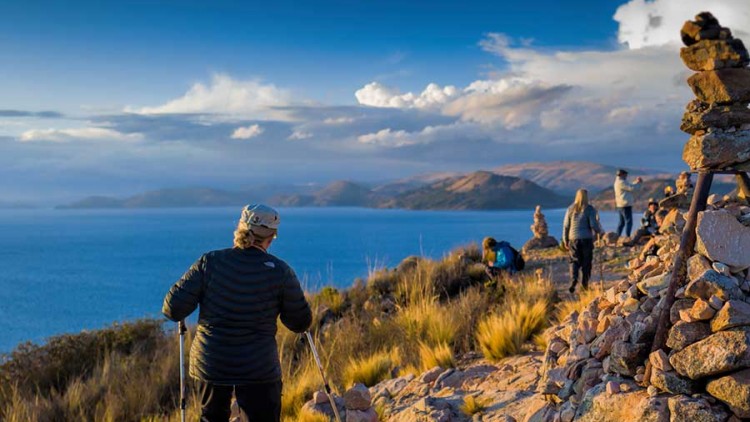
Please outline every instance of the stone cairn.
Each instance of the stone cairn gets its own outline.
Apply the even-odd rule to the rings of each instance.
[[[557,239],[549,235],[548,227],[545,216],[541,211],[541,206],[537,204],[534,215],[534,222],[530,228],[533,234],[532,238],[524,244],[522,250],[524,253],[529,250],[550,248],[559,246]]]
[[[533,417],[539,421],[737,421],[750,419],[750,209],[746,197],[741,195],[711,200],[704,211],[697,213],[695,251],[688,251],[685,285],[677,285],[674,302],[668,311],[666,346],[652,352],[660,314],[671,300],[668,295],[673,266],[680,251],[680,236],[686,220],[676,208],[663,221],[661,233],[646,245],[641,255],[629,263],[630,274],[591,302],[580,312],[575,312],[546,332],[548,343],[538,390],[550,403]],[[748,54],[743,45],[709,13],[703,12],[684,25],[681,34],[686,46],[680,54],[687,67],[698,72],[687,80],[698,98],[689,104],[681,128],[692,135],[684,150],[683,158],[693,170],[710,171],[747,169],[750,158],[750,75]]]

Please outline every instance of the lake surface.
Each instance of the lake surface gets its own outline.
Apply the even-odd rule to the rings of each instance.
[[[108,210],[0,210],[0,352],[7,352],[20,342],[28,340],[39,342],[51,335],[103,327],[113,322],[144,317],[159,317],[163,298],[168,289],[203,252],[231,246],[235,226],[240,213],[238,208],[199,208],[191,209]],[[365,277],[370,269],[395,265],[410,254],[438,258],[454,248],[490,236],[509,241],[518,248],[531,237],[532,211],[414,211],[347,208],[294,208],[281,210],[282,220],[278,238],[269,251],[287,261],[296,271],[306,289],[314,290],[324,285],[348,287],[356,277]],[[564,210],[545,210],[551,234],[560,239]],[[602,211],[601,220],[608,231],[616,227],[616,213]]]

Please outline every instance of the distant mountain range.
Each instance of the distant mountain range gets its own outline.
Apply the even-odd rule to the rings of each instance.
[[[572,194],[580,187],[589,188],[593,201],[606,209],[610,207],[611,189],[616,168],[588,162],[561,162],[531,163],[502,166],[492,170],[467,173],[432,173],[376,184],[367,184],[344,180],[325,185],[266,185],[236,190],[226,190],[203,187],[197,188],[161,189],[123,198],[104,196],[93,196],[58,207],[67,209],[88,208],[121,208],[235,206],[253,202],[265,202],[276,206],[301,207],[355,206],[360,207],[418,209],[507,209],[530,208],[538,204],[547,208],[564,206],[572,202]],[[673,181],[673,176],[659,171],[630,169],[633,177],[640,175],[647,179],[662,180],[643,192],[647,195],[659,195],[668,178]]]

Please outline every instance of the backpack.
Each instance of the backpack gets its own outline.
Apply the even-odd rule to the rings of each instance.
[[[495,254],[495,259],[492,266],[498,269],[508,270],[514,272],[518,270],[516,263],[516,255],[518,255],[517,251],[515,251],[507,241],[499,241],[494,248]]]

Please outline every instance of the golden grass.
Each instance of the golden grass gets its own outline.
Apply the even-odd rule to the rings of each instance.
[[[477,328],[477,338],[481,351],[488,360],[497,361],[507,356],[521,353],[523,344],[542,329],[547,321],[548,301],[541,299],[534,303],[520,302],[511,303],[504,310],[497,314],[490,315],[481,321]]]
[[[582,290],[572,299],[565,300],[560,302],[556,305],[556,309],[555,313],[557,322],[562,321],[574,312],[582,312],[586,306],[587,306],[596,298],[603,295],[602,288],[598,287],[591,287],[586,290]]]
[[[419,345],[419,352],[422,372],[438,366],[442,368],[452,368],[456,366],[453,352],[447,344],[443,343],[433,346],[420,342]]]
[[[386,379],[390,378],[392,370],[399,365],[400,360],[398,348],[391,351],[381,351],[360,359],[351,359],[345,368],[343,377],[345,386],[350,386],[356,383],[361,383],[368,387],[370,387]]]
[[[315,391],[324,389],[318,370],[309,358],[302,362],[298,371],[286,378],[283,384],[282,395],[282,415],[290,417],[296,416],[304,403],[312,398],[312,396]]]
[[[472,416],[475,414],[483,412],[487,408],[489,400],[482,398],[478,396],[468,395],[464,399],[459,409],[463,413],[468,416]]]
[[[299,422],[329,422],[330,420],[327,416],[321,413],[304,409],[298,413],[295,419],[289,418],[285,419],[285,421],[292,422],[292,421]]]
[[[431,345],[446,344],[452,344],[458,327],[456,316],[452,313],[445,311],[444,307],[439,304],[435,298],[426,297],[421,300],[406,307],[401,309],[398,313],[395,319],[397,324],[406,333],[406,338],[410,339],[426,341]]]

